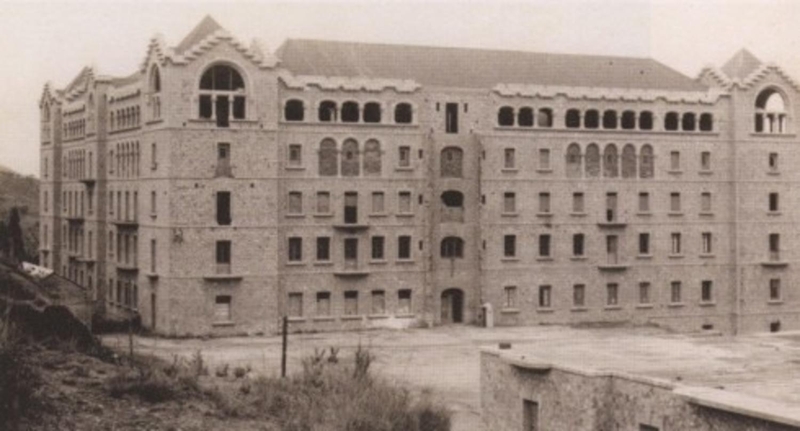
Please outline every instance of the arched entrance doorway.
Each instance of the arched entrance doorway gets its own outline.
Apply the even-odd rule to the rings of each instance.
[[[441,297],[441,324],[456,323],[463,323],[463,315],[464,295],[462,290],[457,288],[450,288],[442,292]]]

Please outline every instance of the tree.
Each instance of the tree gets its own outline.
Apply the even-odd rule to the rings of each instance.
[[[22,228],[20,222],[20,217],[18,207],[13,207],[10,215],[8,229],[8,235],[10,242],[10,252],[11,260],[20,262],[25,260],[25,253]]]
[[[10,250],[10,241],[8,229],[5,222],[2,220],[0,220],[0,256],[5,257],[9,256]]]

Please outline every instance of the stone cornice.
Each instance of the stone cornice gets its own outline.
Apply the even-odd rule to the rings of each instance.
[[[283,72],[279,74],[279,78],[287,88],[299,90],[303,90],[312,87],[316,87],[323,90],[330,90],[379,92],[391,89],[399,93],[412,93],[421,88],[420,84],[412,80],[384,79],[376,79],[360,77],[337,77],[294,75],[287,72]]]
[[[523,97],[532,98],[537,97],[550,99],[560,96],[575,100],[597,100],[635,102],[654,102],[660,100],[672,103],[691,103],[711,105],[715,103],[722,97],[726,95],[725,91],[712,88],[707,91],[680,91],[633,89],[624,89],[585,87],[571,87],[518,84],[498,84],[491,91],[503,97]]]

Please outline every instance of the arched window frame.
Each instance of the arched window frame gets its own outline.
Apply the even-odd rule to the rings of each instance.
[[[515,124],[515,109],[511,106],[503,106],[498,109],[497,114],[497,125],[500,127],[513,127]]]
[[[575,108],[566,110],[565,119],[565,128],[581,128],[581,111]]]
[[[586,148],[584,159],[585,159],[585,167],[586,177],[591,178],[596,178],[601,176],[602,167],[601,169],[602,156],[599,145],[595,143],[591,143]]]
[[[228,112],[229,120],[248,120],[248,113],[249,93],[253,87],[248,75],[245,72],[238,64],[227,61],[216,61],[206,64],[201,70],[203,71],[198,75],[195,88],[197,92],[196,117],[199,119],[217,121],[217,104],[216,99],[219,97],[229,97],[228,101],[229,105]],[[242,88],[229,90],[212,88],[212,89],[201,88],[203,85],[203,80],[206,74],[216,67],[229,67],[238,74],[242,81]],[[203,97],[210,97],[211,114],[209,118],[201,117],[201,106]],[[236,100],[241,100],[243,113],[237,115],[236,104]]]
[[[337,102],[333,100],[321,100],[317,106],[317,120],[320,122],[330,122],[334,123],[338,122],[339,112],[339,107]]]
[[[653,148],[650,144],[646,144],[641,147],[639,154],[639,177],[643,179],[652,178],[654,177],[654,159]]]
[[[367,140],[364,144],[363,156],[362,158],[363,166],[362,170],[365,176],[380,176],[382,172],[382,154],[381,144],[379,140],[372,138]]]
[[[440,244],[440,254],[441,258],[449,259],[462,258],[464,257],[464,241],[462,238],[454,236],[449,236],[444,238],[443,238]]]
[[[340,113],[341,123],[358,123],[362,122],[361,113],[361,106],[357,101],[349,100],[342,103]]]
[[[769,85],[760,89],[757,94],[754,104],[755,114],[754,119],[755,123],[753,129],[756,133],[773,134],[783,134],[790,133],[789,128],[792,117],[790,100],[786,92],[780,87],[773,85]],[[770,99],[776,95],[781,98],[783,105],[783,110],[769,110],[767,106]]]
[[[532,107],[526,106],[518,109],[517,118],[517,125],[521,127],[535,127],[535,111]]]
[[[679,113],[672,111],[667,112],[664,118],[664,131],[676,131],[680,130],[680,117]]]
[[[357,177],[361,175],[361,146],[355,138],[349,137],[342,142],[340,154],[340,175],[343,177]]]
[[[363,104],[362,120],[364,123],[377,124],[381,123],[383,118],[383,108],[382,104],[376,101],[370,101]]]
[[[414,124],[414,117],[415,107],[412,103],[408,102],[398,102],[394,107],[393,113],[395,117],[393,117],[395,124]]]
[[[603,156],[603,178],[615,178],[619,177],[619,154],[616,144],[610,143],[604,147]]]
[[[582,160],[581,149],[579,144],[572,142],[567,148],[566,155],[567,177],[574,178],[580,178],[582,174]]]
[[[624,145],[622,151],[621,162],[621,174],[622,178],[636,178],[638,173],[637,170],[637,163],[636,148],[631,143]]]
[[[334,177],[338,176],[339,170],[339,154],[337,142],[331,138],[325,138],[320,141],[318,153],[318,176],[330,176]]]
[[[305,121],[306,101],[300,98],[293,97],[289,99],[284,100],[283,105],[283,117],[284,121],[293,122],[301,122]],[[299,118],[294,115],[290,115],[290,111],[293,114],[297,112],[299,113]],[[299,104],[299,107],[296,105]]]

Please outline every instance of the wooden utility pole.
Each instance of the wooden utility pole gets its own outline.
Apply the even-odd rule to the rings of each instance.
[[[288,333],[288,317],[284,315],[282,323],[282,347],[281,370],[281,377],[284,378],[286,377],[287,355]]]

